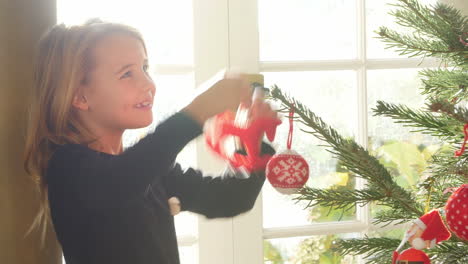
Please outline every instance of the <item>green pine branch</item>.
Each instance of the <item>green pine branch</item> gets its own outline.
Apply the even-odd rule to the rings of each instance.
[[[413,216],[407,214],[407,213],[404,209],[400,208],[398,208],[389,210],[388,209],[376,212],[374,216],[372,221],[374,225],[383,224],[384,227],[390,224],[401,224],[409,222],[415,219],[414,218]]]
[[[326,150],[331,153],[342,162],[343,166],[360,177],[368,181],[370,186],[381,193],[386,198],[380,200],[381,204],[394,208],[405,208],[406,212],[416,218],[423,214],[422,206],[415,202],[413,195],[408,191],[400,187],[393,179],[391,175],[385,167],[373,156],[361,146],[351,139],[346,139],[340,136],[338,132],[327,124],[301,103],[291,97],[286,95],[275,85],[271,88],[271,95],[272,99],[280,101],[284,107],[283,109],[287,109],[294,108],[295,112],[298,116],[298,121],[307,126],[309,130],[305,130],[305,132],[313,135],[319,139],[327,143],[330,148]],[[337,202],[347,202],[343,200],[337,200]],[[354,198],[360,198],[357,194]],[[321,202],[325,202],[325,197]],[[332,200],[333,196],[328,199]]]
[[[429,199],[429,208],[444,208],[451,193],[444,193],[444,190],[448,188],[455,187],[453,181],[446,181],[437,182],[432,180],[434,179],[430,177],[418,186],[425,191],[421,195],[425,199]]]
[[[417,6],[408,6],[408,1],[400,1],[406,3],[404,4],[399,3],[395,4],[388,4],[401,8],[389,12],[395,19],[396,23],[404,27],[414,29],[418,35],[425,39],[441,39],[446,40],[446,35],[440,28],[437,22],[432,16],[431,12],[428,8],[424,8],[417,2],[412,0]]]
[[[391,264],[393,251],[397,248],[400,243],[400,239],[382,238],[372,238],[367,237],[360,239],[347,239],[337,240],[334,250],[338,252],[343,255],[349,254],[356,255],[363,255],[366,260],[368,264]]]
[[[464,100],[468,99],[468,72],[464,70],[459,69],[455,70],[443,69],[425,69],[419,72],[419,74],[422,78],[422,81],[424,85],[424,90],[422,93],[423,95],[427,94],[433,97],[442,99],[450,101],[455,100]]]
[[[434,15],[439,17],[441,22],[442,21],[447,24],[447,27],[444,29],[451,30],[452,36],[461,36],[468,31],[468,17],[463,15],[462,15],[461,11],[451,6],[444,4],[440,3],[436,3],[433,12]],[[450,41],[456,41],[451,38],[450,37]],[[455,43],[458,45],[460,43]]]
[[[451,18],[449,21],[445,21],[445,16],[436,15],[435,8],[443,9],[444,12],[439,12],[446,15],[448,11],[453,15],[458,15],[462,17],[460,13],[450,12],[446,5],[438,5],[434,7],[430,7],[422,5],[416,0],[400,0],[395,4],[390,4],[399,8],[389,13],[389,14],[395,17],[397,23],[405,27],[414,29],[420,34],[433,39],[440,39],[447,43],[453,43],[454,40],[457,40],[458,36],[463,33],[453,27],[451,23],[455,20]]]
[[[421,190],[420,196],[425,200],[429,202],[429,208],[443,208],[445,205],[451,193],[443,193],[448,188],[458,187],[464,183],[468,182],[468,165],[467,161],[468,157],[465,155],[458,158],[454,158],[454,152],[453,148],[446,148],[443,145],[436,153],[432,155],[426,170],[429,175],[419,183],[417,189]]]
[[[378,100],[375,108],[372,108],[375,116],[384,116],[392,118],[397,123],[401,123],[406,127],[410,127],[421,128],[410,132],[419,132],[432,135],[440,138],[445,141],[448,140],[454,141],[454,138],[459,135],[459,131],[460,123],[446,116],[437,116],[430,113],[412,109],[402,104],[394,104]]]
[[[430,187],[436,184],[440,185],[436,190],[443,192],[446,188],[451,187],[456,187],[468,181],[468,158],[465,154],[457,158],[454,157],[454,152],[453,148],[450,148],[450,151],[438,152],[433,155],[427,170],[431,172],[431,175],[425,179],[422,183],[421,187],[429,191]]]
[[[400,243],[401,239],[381,238],[370,238],[366,236],[365,238],[357,239],[341,239],[336,242],[333,250],[343,255],[347,254],[358,255],[363,255],[363,256],[369,264],[376,264],[391,263],[393,251],[397,248]],[[456,241],[452,241],[452,240],[441,243],[436,247],[432,249],[426,250],[426,252],[434,264],[440,263],[461,264],[466,264],[468,260],[468,255],[465,253],[468,252],[468,246],[464,243],[460,242]],[[411,246],[407,243],[403,248],[407,249]]]
[[[333,189],[323,189],[311,188],[306,186],[299,191],[299,195],[293,198],[293,200],[302,201],[309,201],[305,209],[313,207],[317,205],[328,207],[335,209],[341,209],[348,210],[354,208],[356,204],[364,205],[372,201],[376,201],[386,198],[379,190],[371,189],[354,190],[350,190],[343,186]]]
[[[468,245],[464,243],[460,242],[445,241],[445,242],[438,244],[438,246],[432,249],[428,250],[428,254],[431,258],[433,264],[441,263],[460,264],[464,264],[468,263]]]
[[[464,50],[461,48],[455,51],[449,50],[447,44],[442,41],[436,40],[429,40],[416,34],[403,34],[393,30],[387,28],[382,26],[376,32],[379,36],[377,38],[381,39],[386,44],[386,48],[390,49],[394,49],[398,54],[402,56],[415,57],[438,57],[443,59],[447,59],[448,55],[447,54],[451,55],[455,52],[460,52]]]
[[[460,106],[455,105],[455,104],[442,99],[436,98],[432,98],[432,97],[428,99],[430,101],[427,105],[430,110],[434,112],[437,112],[442,113],[454,119],[459,121],[461,126],[468,122],[468,110],[466,107]]]
[[[468,26],[467,17],[462,15],[459,11],[454,8],[444,4],[439,3],[432,7],[424,6],[420,4],[417,0],[398,0],[397,4],[391,4],[399,8],[389,13],[396,18],[396,23],[402,26],[413,29],[412,34],[405,34],[399,33],[386,27],[381,27],[375,32],[378,36],[376,38],[380,39],[387,44],[387,48],[393,48],[401,55],[407,55],[410,57],[420,56],[425,57],[437,57],[448,63],[452,62],[456,65],[466,65],[468,60],[468,49],[460,42],[460,38],[467,32]]]

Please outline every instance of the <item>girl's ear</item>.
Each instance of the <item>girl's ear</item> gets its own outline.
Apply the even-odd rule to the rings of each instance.
[[[89,109],[89,107],[87,99],[85,95],[79,90],[74,96],[72,102],[72,106],[73,106],[78,109],[81,110],[85,111]]]

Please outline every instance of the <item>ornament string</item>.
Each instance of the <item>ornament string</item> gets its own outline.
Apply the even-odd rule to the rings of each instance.
[[[426,201],[425,210],[425,214],[428,213],[431,199],[431,194],[433,190],[432,182],[430,188],[428,192],[428,196]]]
[[[462,146],[460,150],[455,151],[455,156],[457,157],[461,156],[464,152],[465,151],[466,143],[468,139],[468,124],[467,122],[464,126],[464,140]]]
[[[294,111],[294,107],[293,105],[290,109],[289,114],[289,131],[287,141],[287,149],[289,150],[291,149],[293,133],[293,121]]]
[[[459,187],[450,187],[446,188],[443,192],[443,194],[446,194],[450,192],[451,193],[455,192]]]

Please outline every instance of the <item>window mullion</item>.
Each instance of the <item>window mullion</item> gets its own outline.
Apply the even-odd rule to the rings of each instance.
[[[318,236],[336,234],[349,233],[353,233],[362,231],[368,228],[367,224],[363,223],[360,221],[341,221],[339,222],[328,222],[314,223],[309,225],[301,226],[285,227],[265,228],[263,234],[263,239],[271,239],[292,237],[305,236]]]
[[[228,0],[229,47],[229,63],[230,68],[244,72],[251,73],[259,73],[259,43],[258,20],[258,5],[257,0]],[[262,234],[263,230],[262,209],[261,205],[262,201],[260,193],[253,209],[233,219],[233,238],[234,264],[254,264],[263,263],[263,243]]]
[[[227,68],[229,64],[228,57],[228,25],[227,0],[193,0],[193,15],[194,19],[193,23],[194,51],[194,70],[195,86],[199,87],[221,70]],[[233,251],[232,218],[225,218],[209,220],[203,216],[200,215],[198,219],[198,263],[207,264],[216,264],[220,263],[233,264],[234,255]],[[203,171],[205,175],[216,175],[222,172],[225,165],[214,158],[213,154],[207,149],[202,136],[196,140],[197,163],[198,167]]]
[[[358,130],[357,143],[364,147],[366,149],[368,149],[368,128],[367,85],[367,53],[366,46],[367,42],[366,31],[366,11],[365,0],[356,0],[357,8],[356,22],[357,26],[358,60],[362,62],[362,66],[357,70],[358,112]],[[360,230],[363,234],[369,231],[370,223],[370,210],[367,203],[363,206],[356,205],[356,213],[357,220],[366,226],[365,230]],[[356,181],[356,189],[363,189],[367,183],[367,181],[357,176]],[[358,263],[362,263],[364,262],[361,256],[357,256]]]
[[[333,60],[298,61],[282,61],[260,62],[260,72],[270,72],[293,71],[328,71],[351,70],[358,70],[364,67],[368,70],[371,69],[390,69],[413,68],[417,68],[436,67],[440,64],[440,60],[432,58],[427,58],[423,60],[419,58],[399,58],[377,59],[365,59]]]

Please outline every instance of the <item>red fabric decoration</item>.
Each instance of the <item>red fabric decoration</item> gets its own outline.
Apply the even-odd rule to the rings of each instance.
[[[457,151],[455,151],[455,157],[459,157],[460,156],[464,153],[466,145],[466,143],[468,139],[468,123],[464,125],[464,141],[463,141],[461,149]]]
[[[414,222],[424,230],[421,235],[421,239],[426,240],[431,240],[435,239],[437,244],[450,238],[451,234],[445,225],[438,211],[435,209],[427,213]]]
[[[407,241],[410,241],[411,247],[417,250],[420,250],[424,248],[434,248],[437,244],[450,238],[451,234],[445,225],[440,214],[438,210],[435,209],[413,221],[413,224],[409,230],[405,234],[400,244],[396,250],[395,249],[394,256],[404,246]]]
[[[291,108],[289,115],[289,132],[287,142],[287,150],[282,153],[274,155],[267,164],[266,173],[267,178],[272,186],[278,191],[283,194],[292,194],[305,185],[309,177],[309,167],[307,161],[297,153],[291,149],[293,130],[293,122],[294,108]]]
[[[266,118],[260,118],[250,122],[244,129],[235,125],[235,114],[229,110],[214,117],[210,128],[205,131],[205,139],[208,146],[221,157],[226,160],[235,168],[243,167],[249,172],[265,169],[267,163],[271,156],[272,155],[260,155],[260,145],[261,139],[265,133],[269,141],[273,141],[276,133],[276,128],[282,121],[278,119]],[[230,153],[226,148],[225,140],[233,136],[238,137],[242,143],[245,149],[247,156],[240,153]]]
[[[460,238],[464,240],[468,240],[468,184],[463,184],[450,196],[445,206],[447,223],[451,231],[454,233]]]
[[[394,251],[393,256],[392,264],[407,264],[413,262],[421,263],[425,264],[429,264],[431,263],[429,258],[423,251],[417,250],[413,248],[409,248],[401,253],[402,254],[398,254],[398,252]]]

